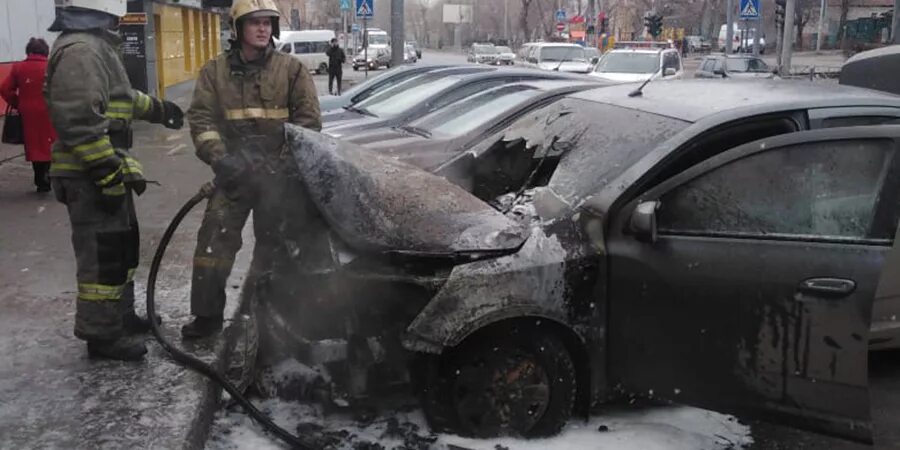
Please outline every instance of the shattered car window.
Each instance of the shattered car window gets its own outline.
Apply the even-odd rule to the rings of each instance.
[[[730,163],[703,175],[677,188],[663,197],[659,216],[660,232],[699,234],[812,236],[830,238],[890,238],[890,236],[870,236],[883,173],[891,156],[891,144],[886,141],[840,141],[832,143],[805,144],[752,155]]]
[[[569,151],[560,162],[548,185],[556,195],[572,203],[596,192],[650,152],[658,143],[676,134],[687,127],[689,123],[675,119],[616,106],[573,99],[567,99],[543,109],[537,116],[538,124],[527,120],[520,121],[516,128],[534,127],[541,136],[530,136],[536,143],[547,146],[556,138],[555,148]]]
[[[458,77],[432,76],[422,76],[397,85],[389,90],[374,96],[358,104],[359,109],[364,109],[378,117],[389,118],[397,115],[416,104],[433,96],[445,88],[450,86],[458,81]]]
[[[529,86],[508,86],[472,96],[411,123],[411,126],[425,130],[440,137],[449,138],[461,136],[469,132],[511,109],[517,107],[528,99],[537,95],[541,92]]]

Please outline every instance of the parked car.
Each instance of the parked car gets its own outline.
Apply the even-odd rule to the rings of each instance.
[[[605,80],[623,82],[643,81],[649,78],[667,80],[681,79],[684,73],[682,61],[678,50],[670,48],[645,49],[639,48],[622,48],[610,50],[602,57],[589,75]]]
[[[688,51],[692,53],[704,53],[708,52],[712,50],[712,46],[710,40],[705,36],[693,35],[691,36],[686,36],[688,47]]]
[[[496,49],[498,53],[495,63],[498,65],[514,65],[515,63],[516,54],[507,46],[497,46]]]
[[[369,70],[376,70],[383,67],[387,68],[391,68],[391,49],[387,46],[377,45],[373,45],[365,49],[361,50],[353,59],[353,67],[354,71],[357,71],[368,66]]]
[[[773,70],[760,58],[749,55],[729,55],[722,54],[705,56],[701,61],[695,74],[695,78],[775,78]]]
[[[416,66],[405,66],[392,69],[376,76],[371,77],[361,83],[343,91],[340,96],[333,96],[329,95],[319,96],[320,109],[323,113],[353,105],[383,90],[414,77],[432,71],[448,68],[450,65],[418,65]],[[490,70],[485,67],[478,70]]]
[[[335,37],[335,32],[328,30],[301,30],[299,31],[284,31],[277,42],[276,47],[282,52],[290,54],[299,59],[310,71],[314,71],[318,74],[326,73],[328,68],[328,58],[325,52],[330,44],[330,40]]]
[[[900,69],[900,46],[889,46],[881,48],[858,53],[849,58],[842,66],[839,79],[841,85],[855,86],[878,90],[894,94],[900,94],[900,80],[896,75]]]
[[[426,115],[399,126],[378,128],[345,137],[344,141],[356,143],[370,149],[428,170],[433,169],[464,151],[527,113],[556,101],[571,93],[595,87],[600,84],[591,80],[580,81],[566,80],[534,80],[503,85],[478,92]]]
[[[406,41],[406,44],[411,46],[415,49],[417,59],[422,59],[422,50],[417,41],[413,40],[409,41]]]
[[[411,45],[406,44],[405,47],[404,59],[404,63],[415,63],[418,61],[418,57],[415,48]]]
[[[441,71],[432,72],[409,80],[359,103],[347,110],[335,113],[322,115],[324,132],[333,136],[347,137],[371,129],[401,125],[473,94],[495,87],[511,83],[531,80],[548,79],[584,80],[584,77],[579,77],[568,74],[521,69],[503,68],[493,68],[489,71],[464,74],[456,73],[449,75]]]
[[[471,63],[486,64],[493,64],[496,62],[498,55],[497,49],[491,44],[473,44],[467,56],[467,61]]]
[[[556,434],[572,414],[621,396],[644,396],[802,427],[862,441],[872,440],[866,370],[872,320],[896,333],[898,323],[874,301],[885,259],[899,250],[894,241],[900,207],[895,181],[900,173],[900,125],[845,126],[879,117],[900,118],[900,98],[860,89],[771,80],[720,82],[713,97],[705,79],[646,84],[642,96],[631,96],[635,83],[578,92],[526,115],[430,173],[382,154],[289,124],[285,130],[305,192],[296,198],[298,212],[279,230],[296,255],[255,287],[265,314],[276,317],[264,329],[311,367],[333,366],[325,392],[345,401],[412,378],[432,430],[479,436],[513,434],[531,437]]]
[[[590,72],[592,67],[585,52],[585,48],[577,44],[559,43],[540,43],[532,46],[526,58],[526,65],[544,70],[586,74]]]
[[[592,66],[596,64],[599,60],[602,55],[599,49],[591,47],[585,47],[585,56],[588,61]]]

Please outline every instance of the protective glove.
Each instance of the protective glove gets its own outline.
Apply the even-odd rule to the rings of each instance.
[[[114,214],[122,208],[125,202],[127,192],[124,183],[118,182],[120,183],[101,188],[101,205],[104,211],[111,215]]]
[[[240,185],[241,178],[248,173],[248,168],[243,159],[233,154],[229,154],[213,163],[212,168],[214,172],[215,176],[214,182],[216,186],[225,190],[226,194],[234,193]]]
[[[171,101],[165,100],[162,103],[163,114],[162,123],[166,128],[173,129],[182,129],[184,122],[184,114],[180,107]]]

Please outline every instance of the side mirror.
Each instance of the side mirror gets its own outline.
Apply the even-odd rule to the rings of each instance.
[[[669,76],[673,76],[677,74],[677,70],[674,68],[670,68],[672,67],[664,69],[664,76],[669,77]]]
[[[590,61],[593,66],[599,62],[599,57],[592,57]]]
[[[632,213],[629,224],[629,230],[635,237],[638,241],[646,243],[655,243],[657,239],[657,234],[656,211],[659,206],[659,201],[648,201],[639,204]]]

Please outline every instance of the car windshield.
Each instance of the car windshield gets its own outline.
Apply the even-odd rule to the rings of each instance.
[[[728,72],[748,72],[752,73],[769,72],[768,66],[762,60],[755,58],[728,58],[726,61],[726,67]]]
[[[597,65],[594,72],[605,73],[628,73],[651,74],[659,71],[659,54],[651,53],[625,52],[612,52],[604,56]]]
[[[368,37],[368,45],[388,45],[389,42],[387,34],[374,34],[370,33]]]
[[[450,105],[440,110],[411,123],[409,127],[421,129],[441,138],[452,138],[464,135],[495,118],[514,108],[520,107],[523,102],[538,95],[540,91],[530,86],[505,86],[486,92],[477,94]]]
[[[509,47],[503,46],[499,46],[501,47],[496,47],[497,52],[500,53],[512,53],[512,51]]]
[[[563,61],[586,61],[585,53],[583,48],[578,46],[563,46],[545,47],[540,50],[540,61],[545,62],[554,61],[558,62]]]
[[[423,101],[432,97],[442,90],[458,82],[458,77],[446,77],[422,76],[398,85],[385,92],[374,96],[358,104],[357,108],[380,118],[391,118],[404,112]]]
[[[492,46],[482,45],[474,45],[473,48],[474,53],[479,54],[493,54],[497,53],[497,49],[496,48]]]

